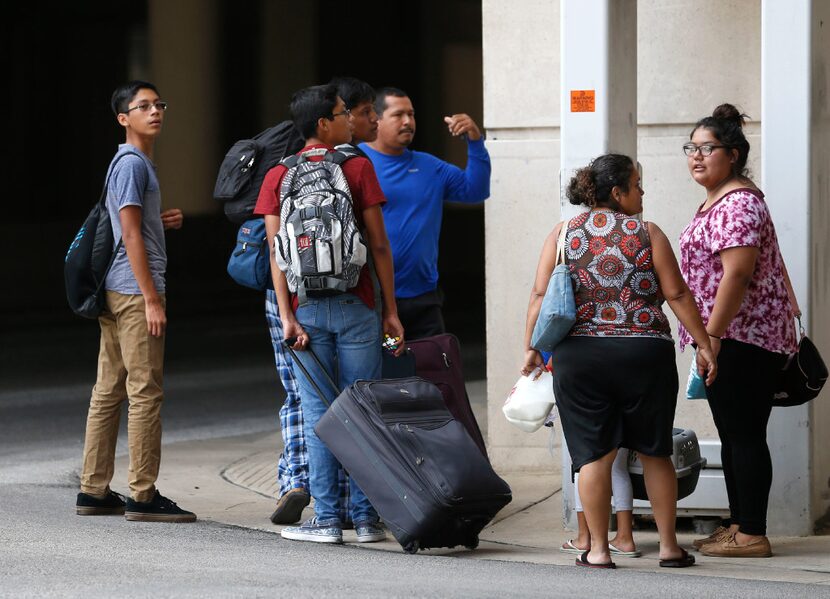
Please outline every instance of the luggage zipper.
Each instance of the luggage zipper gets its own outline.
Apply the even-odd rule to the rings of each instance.
[[[440,344],[434,341],[431,341],[432,344],[438,348],[441,353],[442,358],[446,368],[450,370],[452,362],[449,358],[446,352],[442,351],[443,349]]]
[[[449,422],[453,419],[451,415],[443,416],[426,420],[416,414],[417,415],[405,417],[407,416],[396,417],[388,421],[388,424],[393,424],[415,423],[427,425],[441,424],[445,424]]]
[[[448,507],[452,507],[456,503],[460,502],[464,498],[457,498],[448,496],[440,492],[432,483],[431,478],[439,478],[449,488],[449,484],[445,477],[441,476],[440,472],[432,468],[423,455],[423,449],[419,441],[415,435],[412,427],[405,423],[401,423],[401,427],[412,436],[411,446],[416,450],[415,460],[414,462],[418,469],[422,468],[426,462],[433,476],[428,477],[426,471],[420,469],[420,475],[428,482],[424,486],[428,489],[431,495],[440,503]]]

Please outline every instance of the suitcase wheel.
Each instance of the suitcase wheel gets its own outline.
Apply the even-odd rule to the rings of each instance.
[[[419,550],[419,541],[412,541],[403,546],[404,551],[409,554],[416,554]]]

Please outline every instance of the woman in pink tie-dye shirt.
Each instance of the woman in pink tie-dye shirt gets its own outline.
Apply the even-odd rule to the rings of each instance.
[[[766,536],[766,516],[772,477],[772,467],[766,434],[777,374],[796,345],[792,314],[785,283],[786,276],[772,219],[762,193],[746,175],[749,144],[742,130],[745,117],[733,106],[725,103],[695,125],[689,142],[683,146],[692,178],[706,189],[706,199],[681,235],[681,270],[696,300],[718,358],[719,376],[707,389],[707,397],[722,444],[722,458],[731,518],[711,536],[693,543],[705,555],[724,557],[769,557],[772,549]],[[680,325],[680,347],[692,342],[689,333]]]

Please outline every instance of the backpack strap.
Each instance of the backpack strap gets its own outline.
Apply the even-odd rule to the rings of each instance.
[[[350,147],[343,146],[339,146],[334,151],[330,151],[324,156],[324,160],[341,166],[348,160],[360,156],[356,151],[352,151]]]
[[[102,206],[105,209],[109,181],[114,171],[116,166],[121,159],[129,155],[133,155],[139,157],[144,164],[143,158],[136,152],[128,151],[117,157],[113,163],[106,176],[101,196],[99,202]],[[110,267],[115,257],[120,250],[124,239],[119,239],[118,243],[117,243],[110,261]],[[109,265],[107,269],[109,271]]]
[[[129,155],[133,155],[141,158],[143,164],[143,158],[136,152],[128,151],[117,157],[111,166],[105,178],[105,181],[99,202],[104,210],[106,210],[106,200],[109,181],[116,166],[121,159]],[[120,238],[113,251],[106,268],[104,275],[96,288],[95,295],[99,294],[106,281],[107,275],[111,268],[116,256],[120,250],[123,244],[123,237]]]
[[[284,158],[278,163],[283,166],[287,169],[291,169],[298,164],[300,156],[296,154],[289,156]]]
[[[105,203],[108,186],[109,181],[114,171],[116,166],[121,159],[129,155],[133,155],[142,158],[137,152],[128,151],[118,156],[112,164],[105,178],[105,181],[101,195],[99,199],[99,203]]]

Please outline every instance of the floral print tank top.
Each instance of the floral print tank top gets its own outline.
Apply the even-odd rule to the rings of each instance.
[[[565,243],[565,261],[569,268],[574,287],[577,312],[576,322],[570,334],[576,336],[625,337],[633,336],[656,338],[672,341],[670,325],[661,308],[663,300],[653,265],[651,241],[644,223],[623,213],[594,209],[569,220]]]

